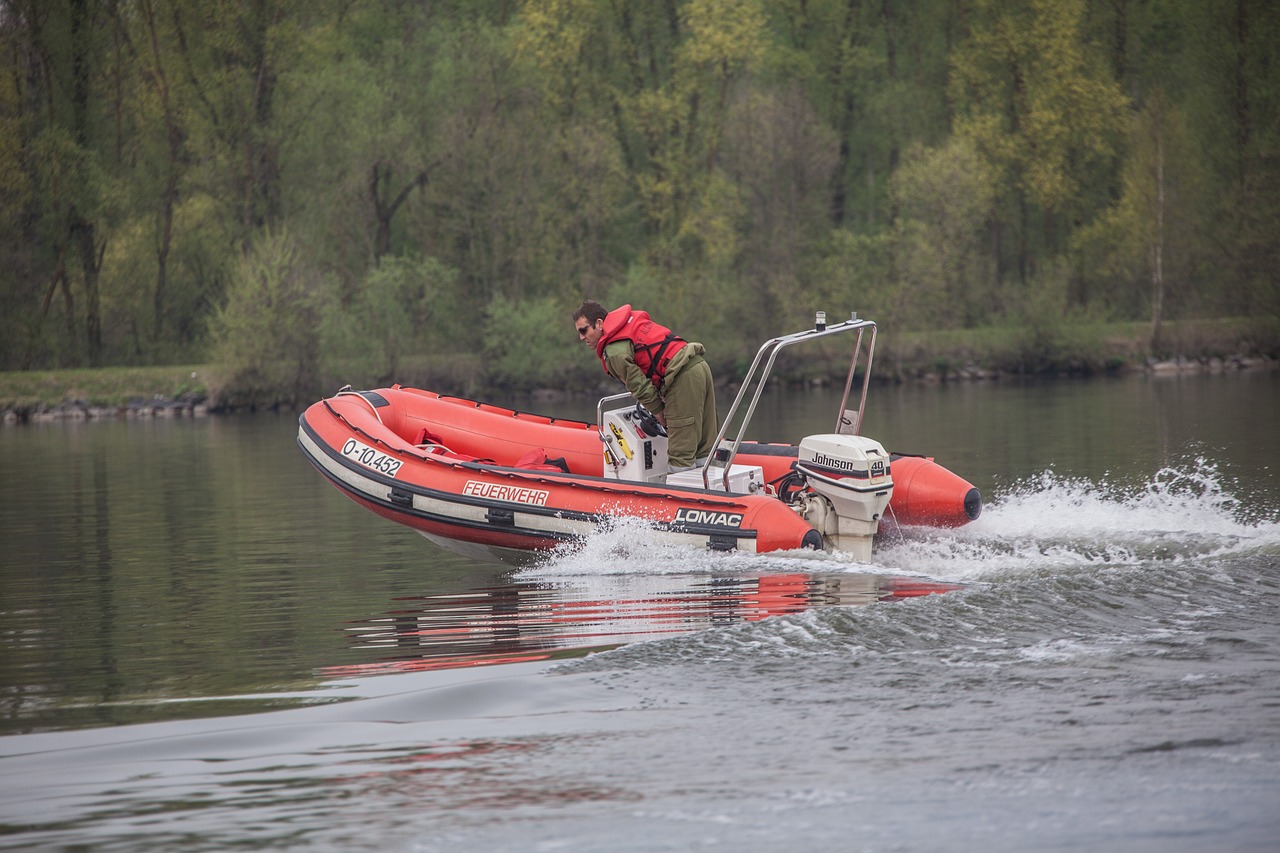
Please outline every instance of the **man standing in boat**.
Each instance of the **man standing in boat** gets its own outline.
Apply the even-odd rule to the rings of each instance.
[[[608,312],[597,301],[583,301],[572,317],[581,340],[594,348],[607,373],[622,382],[635,398],[664,425],[668,434],[668,464],[672,473],[703,466],[712,451],[718,428],[713,378],[702,343],[685,341],[667,328],[652,321],[647,312],[635,310],[628,304]]]

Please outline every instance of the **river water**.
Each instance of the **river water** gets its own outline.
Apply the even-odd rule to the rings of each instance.
[[[151,850],[688,851],[1276,850],[1280,825],[1280,375],[1243,374],[873,389],[865,431],[898,452],[926,452],[975,483],[988,501],[981,519],[957,532],[906,530],[881,540],[869,565],[830,555],[750,556],[654,547],[641,526],[624,525],[532,566],[515,569],[458,558],[340,497],[300,456],[293,416],[20,426],[0,431],[0,850]],[[770,392],[756,414],[754,437],[791,441],[832,428],[838,390]],[[594,400],[539,407],[546,414],[590,418]]]

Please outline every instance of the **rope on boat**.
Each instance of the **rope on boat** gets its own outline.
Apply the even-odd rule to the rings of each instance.
[[[358,397],[369,406],[371,410],[379,422],[385,426],[378,411],[376,406],[364,396],[361,392],[353,390],[350,385],[346,385],[337,392],[336,396],[348,396],[353,395]]]

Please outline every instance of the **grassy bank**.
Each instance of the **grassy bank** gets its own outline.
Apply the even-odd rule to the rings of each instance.
[[[74,401],[93,406],[112,407],[155,398],[176,399],[193,395],[207,397],[217,386],[213,378],[216,370],[208,365],[181,365],[183,366],[81,368],[60,370],[0,372],[0,409],[5,411],[51,407]]]
[[[1137,370],[1158,370],[1173,365],[1185,368],[1232,369],[1274,364],[1280,360],[1280,320],[1231,319],[1191,321],[1166,324],[1158,350],[1152,348],[1147,324],[1058,325],[1052,328],[1020,327],[898,333],[881,328],[874,371],[879,379],[891,381],[949,381],[1033,376],[1096,375]],[[184,365],[159,367],[117,367],[47,371],[0,372],[0,412],[37,411],[75,403],[112,409],[152,399],[206,398],[215,410],[236,392],[221,386],[215,365]],[[444,358],[406,357],[396,378],[363,376],[357,371],[334,366],[306,400],[295,400],[282,389],[275,400],[258,400],[258,406],[296,406],[348,383],[370,387],[396,381],[447,392],[483,396],[489,391],[480,357],[453,354]],[[842,380],[848,363],[848,342],[832,342],[792,356],[775,371],[780,379],[801,382]],[[553,385],[589,391],[607,383],[594,364],[586,359],[551,383],[531,377],[530,387]],[[723,381],[733,380],[734,367],[717,364],[717,375]]]
[[[897,332],[881,327],[876,352],[875,377],[881,381],[910,382],[937,382],[1028,377],[1094,376],[1136,371],[1193,370],[1199,367],[1210,370],[1262,366],[1280,361],[1280,320],[1218,319],[1165,324],[1157,347],[1151,345],[1149,323],[1056,324],[1050,327],[989,327],[980,329]],[[779,367],[778,375],[794,381],[842,380],[848,364],[847,343],[838,343],[812,355],[796,354]]]
[[[933,377],[946,378],[975,372],[999,376],[1088,375],[1150,369],[1169,363],[1213,365],[1280,359],[1280,319],[1213,319],[1164,324],[1157,345],[1152,345],[1149,323],[1066,324],[907,333],[886,342],[885,355],[900,379]]]

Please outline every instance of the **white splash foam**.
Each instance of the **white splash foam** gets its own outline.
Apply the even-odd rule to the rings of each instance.
[[[608,524],[583,540],[558,546],[544,559],[519,571],[518,576],[524,579],[537,579],[545,577],[629,575],[639,572],[651,574],[682,574],[695,571],[717,555],[691,546],[660,541],[647,520],[625,516],[613,516]]]
[[[756,554],[736,551],[714,552],[700,546],[662,541],[645,519],[619,516],[610,519],[609,525],[580,541],[560,546],[538,563],[521,568],[516,575],[524,580],[553,580],[563,578],[627,575],[639,573],[665,575],[712,574],[731,575],[788,572],[812,572],[835,573],[846,571],[865,572],[875,567],[855,561],[847,555],[804,550]]]
[[[1014,486],[1010,493],[994,501],[987,526],[994,520],[1001,534],[1074,535],[1081,531],[1128,533],[1134,531],[1181,533],[1190,529],[1203,533],[1232,536],[1250,533],[1258,526],[1240,521],[1241,503],[1225,489],[1216,465],[1200,457],[1187,467],[1166,467],[1141,486],[1123,486],[1104,480],[1096,484],[1085,480],[1061,478],[1049,471]]]
[[[881,536],[871,564],[857,563],[846,555],[804,552],[762,555],[710,552],[699,547],[661,542],[644,520],[622,517],[580,543],[557,550],[544,562],[520,571],[521,578],[544,580],[617,575],[748,574],[766,572],[812,572],[827,573],[881,571],[947,580],[968,580],[1022,574],[1067,572],[1098,567],[1119,568],[1134,565],[1280,551],[1280,512],[1277,508],[1241,506],[1212,462],[1200,457],[1185,465],[1163,468],[1144,483],[1127,485],[1067,478],[1048,470],[992,498],[978,521],[957,530],[907,528],[900,537]]]
[[[1065,571],[1083,567],[1120,567],[1133,564],[1238,556],[1280,549],[1280,529],[1275,508],[1245,507],[1227,490],[1215,465],[1201,458],[1183,467],[1166,467],[1138,486],[1064,478],[1048,470],[992,499],[977,522],[953,531],[910,529],[899,541],[883,542],[876,559],[897,569],[918,571],[940,579],[968,579],[1013,573]]]

